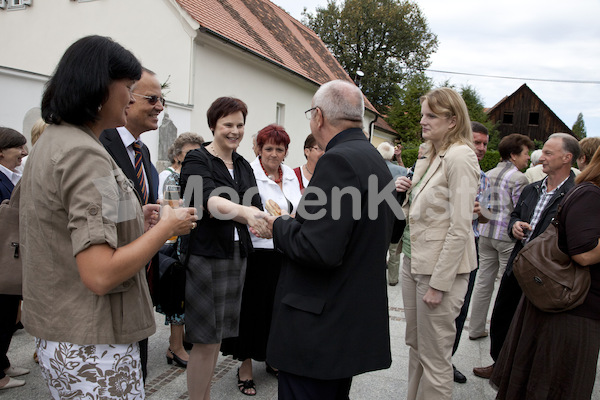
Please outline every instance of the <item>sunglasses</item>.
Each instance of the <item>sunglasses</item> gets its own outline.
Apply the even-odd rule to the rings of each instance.
[[[133,95],[145,98],[148,102],[150,105],[154,105],[158,102],[156,101],[160,101],[161,105],[164,106],[165,104],[165,99],[162,97],[161,97],[154,95],[148,96],[140,94],[134,93],[132,93]]]

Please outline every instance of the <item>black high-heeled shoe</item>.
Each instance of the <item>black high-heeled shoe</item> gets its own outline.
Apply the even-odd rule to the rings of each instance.
[[[166,356],[167,362],[170,366],[173,362],[180,367],[184,368],[188,368],[187,367],[188,362],[178,357],[170,348],[169,351],[170,352],[172,357]]]

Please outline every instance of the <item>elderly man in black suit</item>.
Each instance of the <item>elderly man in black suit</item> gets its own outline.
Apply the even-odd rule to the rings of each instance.
[[[394,191],[392,177],[382,158],[362,132],[364,108],[363,95],[355,85],[346,81],[333,81],[323,85],[313,97],[312,106],[306,113],[318,145],[325,151],[314,171],[314,175],[301,200],[296,217],[267,218],[272,227],[275,248],[283,252],[285,259],[277,289],[267,355],[268,363],[279,370],[279,399],[348,399],[352,377],[365,372],[388,368],[391,364],[388,308],[386,282],[386,255],[392,232],[393,214],[402,215]]]
[[[144,68],[140,80],[135,83],[132,92],[135,102],[131,104],[127,114],[127,122],[125,126],[114,129],[109,129],[102,132],[100,140],[109,153],[126,175],[133,183],[142,205],[156,203],[158,196],[158,174],[151,161],[150,153],[146,145],[141,142],[140,135],[145,132],[158,129],[158,117],[164,108],[161,86],[154,72]],[[140,341],[140,349],[144,381],[147,375],[148,340]],[[157,268],[150,268],[148,272],[149,283],[157,279]],[[156,256],[151,264],[158,266]]]

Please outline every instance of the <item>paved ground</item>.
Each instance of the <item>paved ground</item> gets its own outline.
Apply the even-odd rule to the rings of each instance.
[[[408,351],[404,341],[405,324],[400,285],[389,288],[390,322],[393,362],[390,369],[361,375],[354,379],[350,398],[354,400],[392,400],[402,399],[406,397]],[[156,334],[150,338],[149,365],[149,373],[146,391],[148,398],[157,400],[188,399],[185,369],[167,365],[165,358],[165,352],[168,342],[169,328],[163,324],[164,317],[156,313],[156,318],[158,329]],[[468,319],[461,344],[454,358],[455,366],[467,376],[468,380],[467,384],[455,384],[453,398],[457,400],[495,399],[495,391],[489,386],[488,381],[473,376],[471,371],[474,366],[482,366],[491,364],[489,353],[489,338],[473,341],[468,340]],[[9,358],[14,365],[30,368],[32,372],[22,378],[27,382],[25,386],[0,392],[0,399],[28,400],[49,399],[49,393],[41,376],[39,369],[32,359],[34,348],[33,339],[21,329],[14,337],[9,352]],[[220,356],[212,389],[212,400],[250,399],[237,391],[236,384],[236,370],[240,362]],[[257,385],[257,395],[252,398],[258,400],[277,400],[277,380],[265,372],[264,363],[254,362],[254,378]],[[592,400],[600,400],[600,379],[597,379]],[[347,351],[361,351],[357,349]]]

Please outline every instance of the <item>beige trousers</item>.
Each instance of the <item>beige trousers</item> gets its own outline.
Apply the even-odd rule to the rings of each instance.
[[[487,318],[497,276],[503,274],[515,243],[484,237],[479,237],[479,268],[474,286],[471,304],[471,315],[469,325],[469,336],[475,338],[485,335]]]
[[[452,349],[456,334],[455,320],[459,314],[467,290],[469,274],[461,274],[457,275],[449,292],[444,293],[441,304],[432,309],[425,304],[422,299],[429,288],[430,275],[411,274],[411,259],[405,255],[403,261],[402,284],[402,293],[406,318],[406,344],[410,347],[409,354],[408,389],[407,400],[451,400],[453,387],[453,372],[451,358]]]

